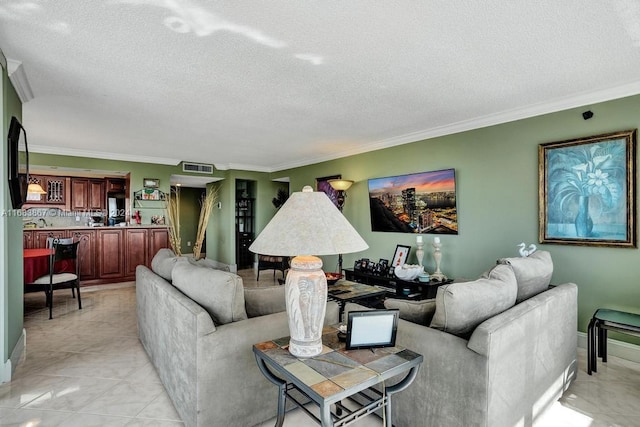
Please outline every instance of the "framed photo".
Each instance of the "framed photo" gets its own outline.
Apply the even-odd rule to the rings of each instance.
[[[405,264],[409,254],[411,247],[403,245],[397,245],[392,262],[390,267],[393,268],[397,266],[401,266]]]
[[[337,199],[337,191],[330,185],[328,181],[332,179],[341,179],[341,175],[336,175],[330,176],[320,178],[316,178],[316,191],[322,191],[327,195],[334,205],[338,206]]]
[[[143,187],[148,188],[158,188],[159,186],[159,179],[153,178],[144,178],[143,181]]]
[[[347,350],[366,348],[393,347],[396,342],[397,328],[399,313],[399,309],[381,309],[377,310],[357,311],[352,311],[348,312],[346,347]]]
[[[619,247],[637,247],[636,202],[636,157],[637,129],[568,140],[539,145],[539,239],[541,243],[548,243]]]

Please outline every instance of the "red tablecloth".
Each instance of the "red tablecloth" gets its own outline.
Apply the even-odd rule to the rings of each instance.
[[[54,251],[51,249],[23,249],[24,267],[24,283],[31,283],[36,279],[48,273],[49,269],[49,255]]]

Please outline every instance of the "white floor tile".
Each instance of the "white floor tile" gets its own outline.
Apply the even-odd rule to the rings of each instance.
[[[12,383],[0,385],[0,426],[83,426],[174,427],[183,425],[137,337],[137,324],[135,310],[135,289],[130,282],[126,287],[108,285],[92,291],[82,289],[83,309],[77,310],[76,301],[64,293],[57,294],[53,320],[49,320],[43,295],[29,294],[25,295],[25,327],[27,331],[26,359],[17,367]],[[640,364],[611,357],[608,364],[598,363],[598,373],[587,376],[585,350],[579,349],[579,377],[562,398],[536,420],[535,427],[640,427]],[[246,287],[279,286],[269,272],[263,272],[260,282],[256,282],[254,270],[240,270]],[[293,410],[286,415],[284,427],[305,427],[318,426],[302,410]],[[369,416],[353,424],[357,427],[382,426],[382,420],[375,416]],[[271,427],[276,423],[273,418],[258,425]]]

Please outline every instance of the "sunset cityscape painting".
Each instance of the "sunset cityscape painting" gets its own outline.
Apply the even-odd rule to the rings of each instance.
[[[447,234],[458,234],[455,173],[454,169],[443,170],[372,179],[368,182],[372,231],[387,232]]]

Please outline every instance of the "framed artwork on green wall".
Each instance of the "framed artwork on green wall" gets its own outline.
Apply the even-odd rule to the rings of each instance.
[[[329,184],[329,180],[336,179],[341,179],[341,175],[334,175],[332,176],[323,177],[319,178],[316,178],[316,191],[323,192],[327,195],[334,205],[338,206],[337,196],[338,194],[336,190]]]
[[[637,129],[575,139],[539,144],[539,243],[548,243],[619,247],[637,247],[636,228],[636,155]]]

